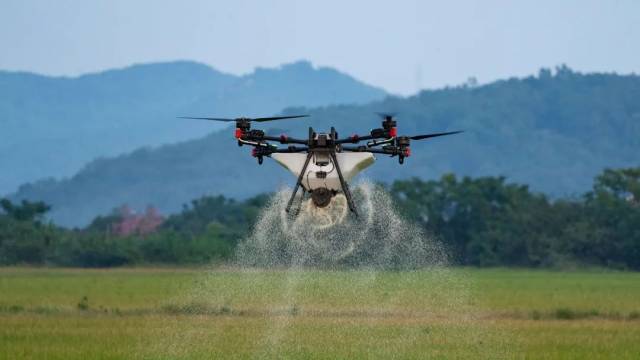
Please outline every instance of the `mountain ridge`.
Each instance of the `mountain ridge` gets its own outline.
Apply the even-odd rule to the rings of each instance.
[[[283,114],[310,113],[309,121],[282,121],[266,127],[304,137],[307,125],[324,132],[334,125],[342,136],[354,133],[362,134],[381,125],[374,112],[397,112],[399,135],[456,130],[465,130],[464,134],[424,141],[412,141],[412,156],[400,167],[396,159],[379,156],[376,164],[364,172],[364,178],[385,182],[415,176],[431,180],[451,171],[462,176],[505,176],[511,181],[529,184],[533,190],[561,196],[582,193],[591,188],[593,177],[606,167],[637,166],[640,147],[640,77],[605,74],[581,74],[561,67],[552,75],[543,70],[536,76],[508,79],[477,87],[465,86],[423,91],[411,98],[389,97],[363,105],[336,105],[313,108],[286,108]],[[258,166],[246,147],[237,148],[230,128],[195,140],[153,148],[140,149],[119,157],[102,159],[87,165],[83,171],[63,181],[45,181],[22,186],[12,199],[42,200],[53,205],[53,220],[66,225],[84,224],[97,214],[103,214],[124,203],[139,209],[149,205],[158,206],[164,213],[178,211],[182,204],[205,194],[242,198],[295,183],[295,179],[286,171],[267,159],[262,167]]]
[[[9,134],[0,145],[0,187],[0,195],[14,191],[20,184],[51,176],[58,178],[74,175],[85,164],[97,157],[123,154],[143,146],[151,146],[177,142],[198,137],[222,126],[217,124],[187,124],[175,117],[182,115],[252,116],[274,114],[291,105],[317,106],[330,104],[336,101],[363,103],[382,98],[387,94],[382,90],[362,83],[348,75],[332,69],[315,67],[307,61],[300,61],[273,69],[257,69],[252,73],[241,76],[226,74],[200,63],[185,61],[138,64],[127,67],[71,77],[48,77],[32,73],[0,71],[0,133]]]

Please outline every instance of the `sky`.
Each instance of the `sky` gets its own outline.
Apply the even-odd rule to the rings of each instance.
[[[442,1],[399,0],[391,1],[328,0],[318,1],[259,1],[67,0],[0,0],[0,69],[37,72],[42,74],[72,76],[140,63],[179,60],[195,60],[209,65],[221,71],[238,75],[252,72],[255,67],[273,67],[303,59],[309,60],[316,66],[329,66],[349,74],[365,82],[399,95],[410,95],[421,89],[462,84],[472,77],[482,84],[499,79],[535,74],[542,67],[552,68],[563,63],[581,72],[640,73],[640,1],[545,0],[531,1],[466,0]]]

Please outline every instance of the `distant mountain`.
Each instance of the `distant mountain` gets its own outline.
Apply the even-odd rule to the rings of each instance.
[[[395,159],[378,156],[377,164],[364,173],[372,179],[386,181],[413,176],[431,179],[449,171],[462,175],[504,175],[513,181],[529,184],[535,189],[554,195],[568,195],[580,193],[591,187],[593,177],[605,167],[638,166],[640,159],[640,77],[609,74],[578,74],[563,66],[554,73],[543,69],[538,76],[500,81],[481,87],[464,86],[424,92],[409,98],[390,97],[367,105],[345,105],[306,109],[288,109],[287,113],[307,112],[313,115],[307,120],[278,122],[276,126],[304,136],[308,125],[327,130],[333,124],[344,135],[379,127],[380,122],[373,113],[377,111],[396,112],[400,134],[409,134],[462,129],[464,134],[412,143],[412,155],[401,167]],[[248,147],[236,147],[230,128],[200,139],[151,149],[141,149],[119,157],[94,161],[73,177],[62,181],[43,181],[23,186],[13,197],[45,201],[53,205],[53,219],[61,224],[74,225],[85,224],[95,216],[126,202],[137,209],[153,203],[164,212],[178,211],[183,203],[205,194],[221,194],[241,198],[265,191],[272,191],[282,184],[294,184],[295,178],[268,158],[260,168],[250,156]]]
[[[175,119],[180,115],[253,116],[274,114],[289,106],[323,106],[333,104],[359,104],[380,99],[387,95],[383,90],[366,85],[349,76],[329,68],[314,68],[309,62],[301,61],[274,69],[257,68],[253,73],[243,76],[225,74],[198,63],[182,61],[178,62],[138,65],[74,78],[44,76],[28,73],[0,72],[0,195],[15,191],[20,184],[46,177],[70,176],[95,157],[107,157],[126,153],[143,146],[154,146],[201,137],[213,130],[221,128],[219,124]]]

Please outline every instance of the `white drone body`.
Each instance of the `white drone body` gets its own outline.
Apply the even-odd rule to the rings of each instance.
[[[316,153],[309,163],[302,178],[301,185],[305,191],[310,192],[323,188],[340,193],[342,188],[338,173],[333,163],[329,157]],[[371,153],[357,152],[350,153],[337,153],[336,157],[344,178],[348,182],[352,179],[359,173],[371,165],[375,162],[375,158]],[[274,153],[270,157],[294,174],[298,178],[303,170],[307,154],[299,153]]]
[[[331,157],[324,153],[314,153],[305,168],[305,164],[308,155],[303,153],[274,153],[270,157],[287,169],[300,180],[300,185],[303,189],[303,199],[305,194],[311,194],[311,199],[301,202],[296,212],[302,222],[316,229],[327,228],[343,222],[346,217],[349,207],[345,192],[338,173],[338,167],[341,171],[344,181],[349,182],[360,172],[374,163],[375,157],[370,153],[336,153],[335,158],[338,164],[337,168]]]

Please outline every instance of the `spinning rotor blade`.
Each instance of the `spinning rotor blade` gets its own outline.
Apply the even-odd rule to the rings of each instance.
[[[453,131],[451,132],[435,133],[422,135],[410,136],[409,138],[413,140],[419,140],[436,137],[450,135],[461,133],[464,131]]]
[[[293,116],[280,116],[272,117],[250,118],[238,118],[234,119],[230,118],[224,118],[202,117],[178,117],[184,119],[189,119],[208,120],[215,121],[230,122],[244,120],[252,122],[252,121],[257,122],[263,122],[275,120],[307,117],[310,115],[295,115]]]
[[[249,119],[250,121],[261,122],[271,121],[274,120],[287,119],[298,118],[307,117],[310,115],[295,115],[291,116],[283,116],[269,117],[265,117],[259,118]]]
[[[229,122],[236,121],[236,119],[224,118],[220,118],[202,117],[184,117],[182,116],[177,118],[185,119],[189,119],[206,120],[218,121]]]

